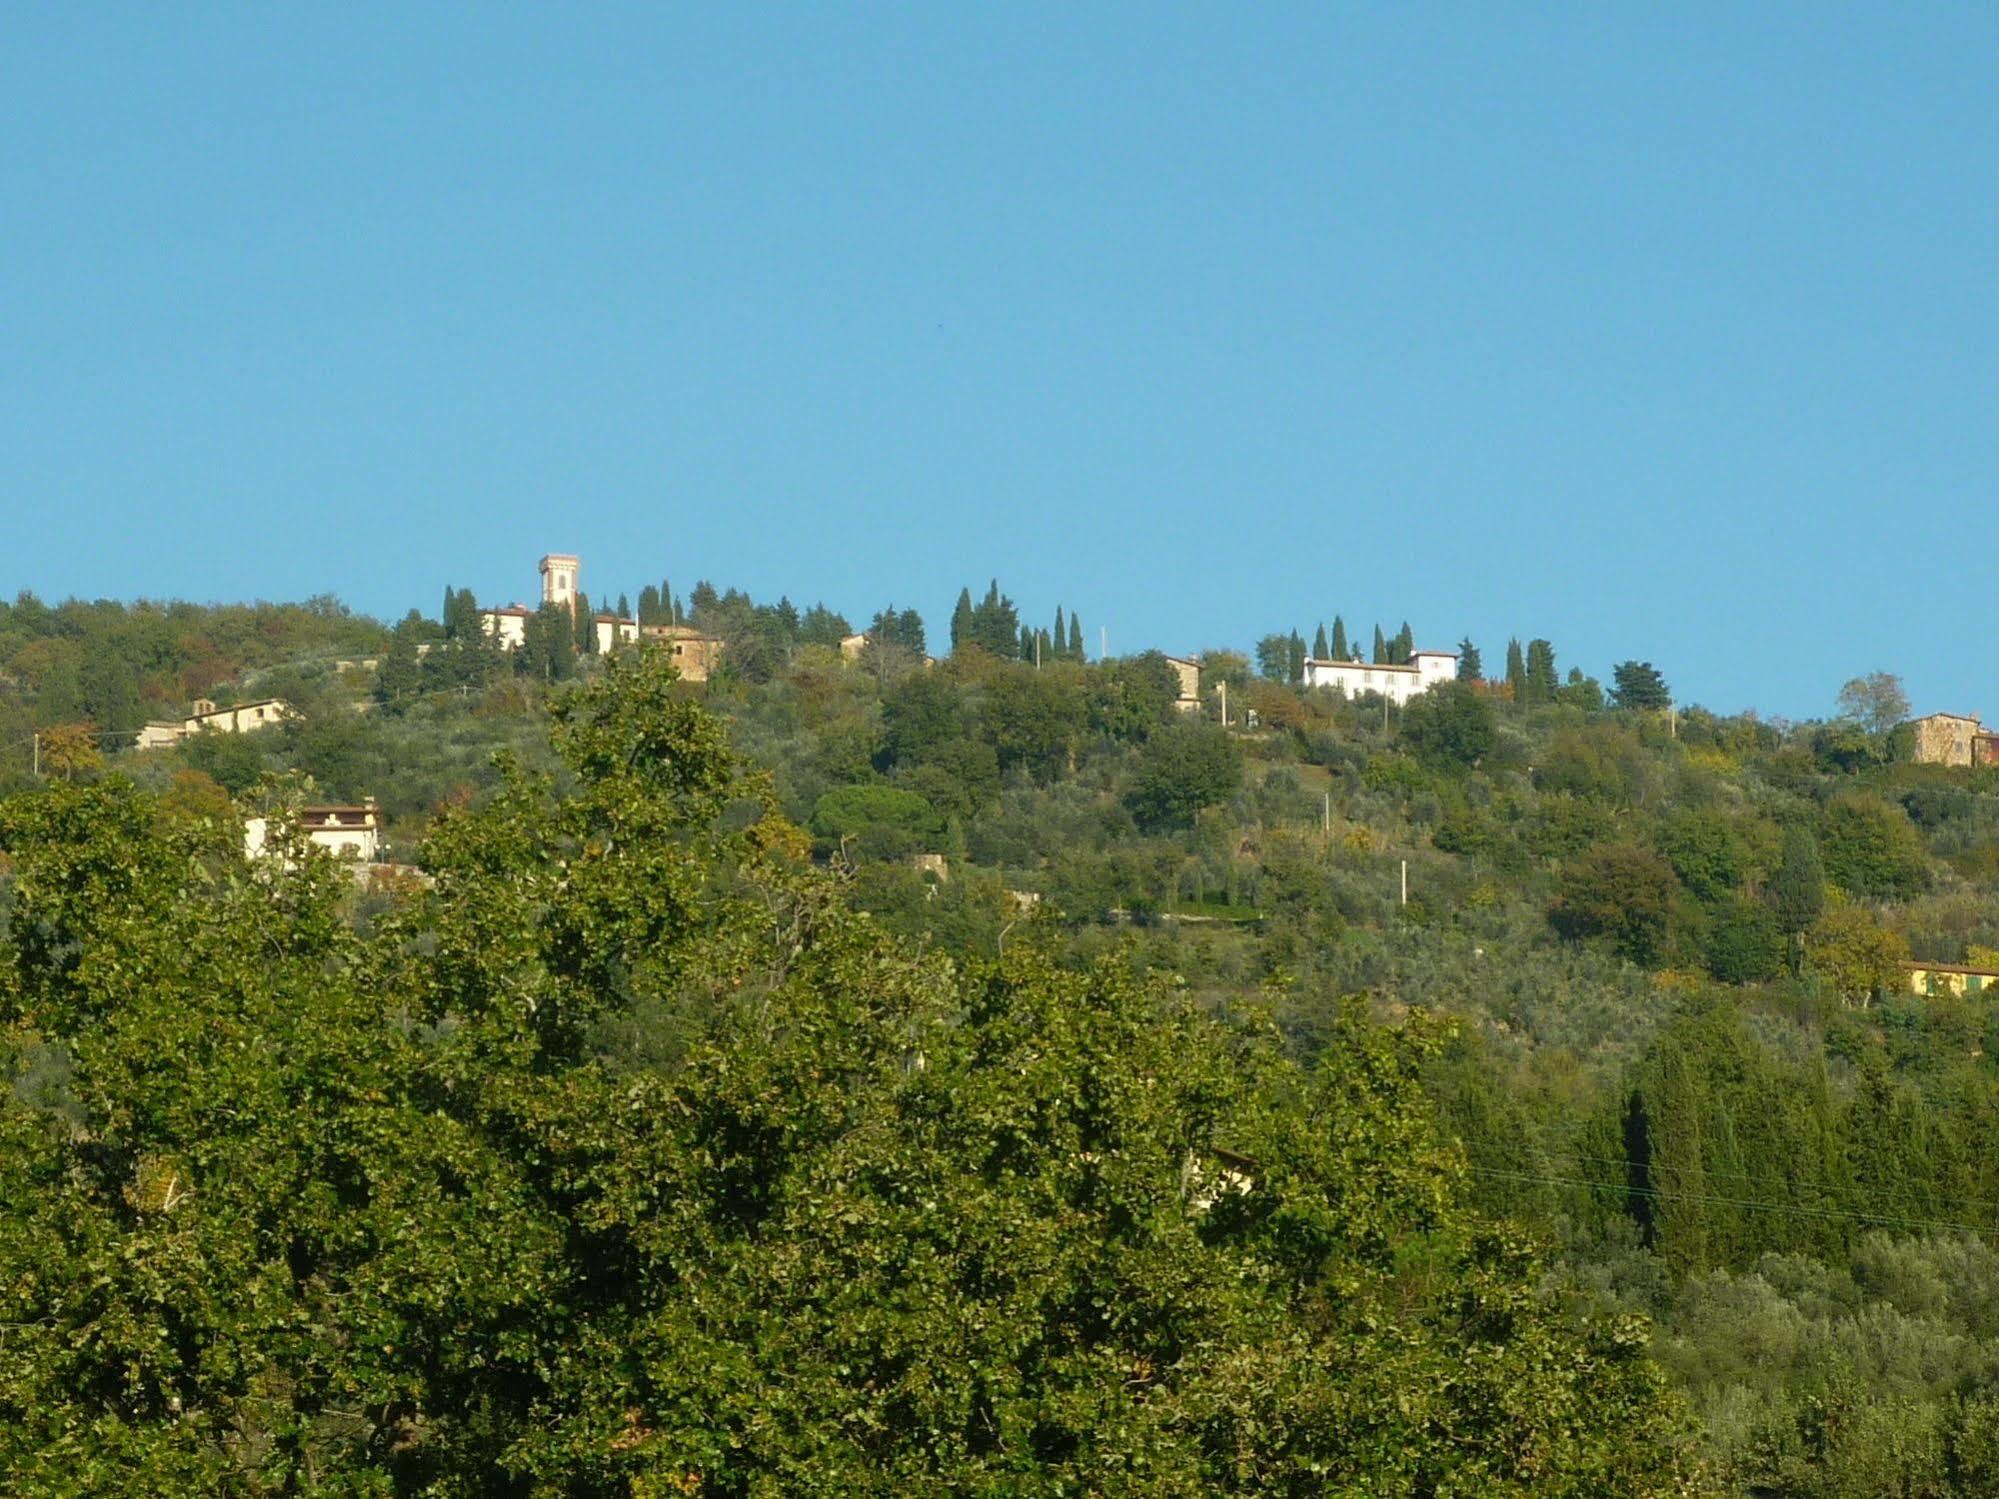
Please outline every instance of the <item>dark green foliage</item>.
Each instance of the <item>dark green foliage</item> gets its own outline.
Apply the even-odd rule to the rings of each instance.
[[[1671,693],[1661,674],[1650,662],[1624,661],[1613,668],[1614,700],[1618,707],[1628,709],[1664,709],[1671,706]]]
[[[1372,651],[1370,659],[1373,664],[1385,664],[1390,662],[1390,652],[1388,643],[1378,623],[1374,626],[1374,635]]]
[[[1312,658],[1321,660],[1328,659],[1329,645],[1324,624],[1320,623],[1316,629],[1312,647]]]
[[[805,611],[798,624],[796,638],[798,645],[838,648],[843,639],[854,632],[846,617],[828,608],[822,603],[816,603]]]
[[[1200,810],[1224,801],[1240,787],[1243,773],[1242,759],[1228,733],[1215,725],[1196,721],[1171,724],[1153,734],[1147,741],[1125,802],[1140,827],[1158,829],[1189,826]]]
[[[1528,704],[1543,704],[1555,701],[1559,687],[1555,653],[1551,643],[1544,639],[1536,639],[1529,642],[1526,650],[1524,674],[1524,695],[1520,700]]]
[[[1729,816],[1712,809],[1698,808],[1680,812],[1663,823],[1656,842],[1682,883],[1699,899],[1707,903],[1722,900],[1741,886],[1748,872],[1749,850],[1745,839]]]
[[[1491,706],[1465,683],[1453,682],[1438,685],[1414,699],[1404,710],[1401,727],[1402,743],[1415,756],[1429,765],[1458,769],[1474,767],[1491,752],[1496,736]]]
[[[414,610],[392,630],[389,647],[377,671],[373,692],[376,703],[394,712],[424,689],[423,659],[417,650],[424,632],[422,619]]]
[[[871,642],[878,646],[884,644],[918,659],[928,650],[921,615],[914,609],[897,610],[892,604],[875,614],[868,631]]]
[[[995,578],[982,600],[974,606],[968,589],[963,590],[953,618],[951,636],[953,652],[974,647],[1003,659],[1018,659],[1022,657],[1023,630],[1014,601],[1001,594]],[[1031,656],[1031,638],[1030,634],[1027,639]]]
[[[1732,984],[1760,983],[1776,978],[1783,970],[1785,949],[1784,936],[1773,913],[1767,906],[1743,897],[1731,897],[1722,901],[1713,912],[1702,948],[1707,970],[1719,981]]]
[[[1331,659],[1344,661],[1351,658],[1351,650],[1343,618],[1336,614],[1333,624],[1330,645]]]
[[[1023,667],[997,673],[986,682],[980,718],[983,733],[993,745],[1003,770],[1019,767],[1041,778],[1051,776],[1063,767],[1086,721],[1086,711],[1082,694],[1072,681]]]
[[[1676,883],[1671,867],[1661,857],[1641,847],[1611,845],[1592,849],[1563,871],[1548,917],[1559,933],[1571,939],[1601,938],[1620,956],[1644,966],[1656,963],[1664,954]]]
[[[1459,641],[1458,651],[1457,680],[1464,682],[1478,682],[1483,680],[1482,658],[1478,649],[1468,636]]]
[[[1160,653],[1150,652],[1140,656],[1104,662],[1091,673],[1085,691],[1090,731],[1120,741],[1144,739],[1172,715],[1179,690],[1179,676]]]
[[[1289,635],[1274,633],[1263,636],[1257,643],[1255,653],[1259,674],[1267,680],[1275,682],[1288,682],[1290,678],[1290,656]]]
[[[885,785],[859,785],[836,788],[818,799],[810,822],[811,830],[822,839],[836,841],[875,826],[888,826],[920,840],[932,840],[942,832],[942,819],[929,801],[912,791]]]
[[[1849,792],[1835,797],[1827,806],[1820,824],[1819,849],[1828,878],[1845,890],[1861,896],[1904,896],[1923,889],[1929,880],[1927,852],[1920,836],[1901,807],[1869,794]]]
[[[970,949],[1005,936],[1002,892],[975,880],[942,889],[953,950],[924,953],[844,909],[844,886],[799,862],[800,838],[656,653],[613,653],[550,716],[569,792],[514,772],[491,802],[441,816],[421,855],[430,881],[353,924],[346,877],[300,849],[253,872],[121,783],[56,788],[0,805],[12,880],[0,964],[0,1031],[17,1084],[0,1103],[0,1281],[8,1298],[0,1396],[0,1464],[19,1493],[678,1494],[973,1492],[1687,1494],[1702,1484],[1636,1319],[1557,1304],[1529,1247],[1466,1210],[1460,1153],[1435,1130],[1418,1081],[1431,1030],[1384,1033],[1350,1003],[1323,1019],[1324,1055],[1309,1072],[1286,1059],[1266,1027],[1229,1021],[1119,960],[1058,966],[1017,934],[1000,963]],[[824,805],[900,816],[919,799],[878,788]],[[900,914],[932,902],[894,899],[891,869],[866,887]]]
[[[1520,643],[1516,637],[1510,639],[1507,647],[1506,678],[1514,702],[1522,704],[1528,702],[1528,690],[1526,668]]]

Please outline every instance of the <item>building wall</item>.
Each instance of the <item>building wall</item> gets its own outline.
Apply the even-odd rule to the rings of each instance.
[[[1405,667],[1379,664],[1308,660],[1305,667],[1305,686],[1310,687],[1333,687],[1341,689],[1351,699],[1370,693],[1377,694],[1400,706],[1442,680],[1449,680],[1455,673],[1454,659],[1426,654]]]
[[[483,610],[480,616],[485,631],[502,649],[511,650],[522,648],[525,640],[525,614],[504,610]]]
[[[1999,974],[1984,973],[1955,968],[1928,968],[1912,964],[1909,969],[1910,992],[1917,995],[1934,996],[1946,993],[1960,997],[1988,992],[1999,992]]]
[[[217,710],[189,717],[183,724],[183,735],[208,730],[223,732],[247,732],[275,725],[290,716],[290,710],[284,703],[272,701]]]
[[[580,558],[567,554],[548,554],[542,558],[539,567],[542,579],[542,602],[562,605],[573,610],[580,571]]]
[[[640,627],[633,621],[599,617],[594,622],[597,654],[607,655],[619,646],[635,643],[640,639]]]
[[[1915,737],[1915,759],[1920,763],[1966,766],[1973,765],[1973,742],[1981,730],[1977,718],[1948,714],[1933,714],[1914,721]]]

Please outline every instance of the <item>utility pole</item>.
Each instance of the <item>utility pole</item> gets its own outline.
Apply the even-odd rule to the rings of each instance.
[[[1401,886],[1400,893],[1400,904],[1406,907],[1408,900],[1408,877],[1407,862],[1406,858],[1401,860],[1400,869]]]
[[[1330,835],[1330,791],[1323,795],[1322,822],[1322,831]]]
[[[36,779],[40,778],[41,773],[39,767],[39,734],[37,730],[33,735],[33,774]]]
[[[1100,654],[1099,659],[1100,663],[1108,658],[1108,648],[1107,641],[1108,637],[1107,626],[1100,626]]]
[[[1219,685],[1221,716],[1222,726],[1228,728],[1229,720],[1227,698],[1227,682],[1225,677]]]

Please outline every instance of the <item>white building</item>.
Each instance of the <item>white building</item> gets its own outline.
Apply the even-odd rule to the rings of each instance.
[[[1304,686],[1338,688],[1350,699],[1374,693],[1400,706],[1441,682],[1455,679],[1458,658],[1455,653],[1440,651],[1414,651],[1408,664],[1395,664],[1307,659],[1304,669]]]
[[[313,847],[324,850],[337,859],[375,863],[380,849],[381,818],[374,798],[366,798],[361,805],[303,807],[297,814],[298,826]],[[264,851],[269,828],[268,818],[256,817],[245,820],[245,853],[253,859]]]

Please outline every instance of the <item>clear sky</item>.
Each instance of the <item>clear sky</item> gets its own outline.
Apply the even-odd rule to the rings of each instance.
[[[1653,659],[1685,702],[1821,715],[1844,678],[1876,667],[1902,673],[1918,706],[1999,713],[1992,616],[1999,532],[1999,5],[1837,5],[408,6],[8,6],[0,15],[0,592],[219,600],[335,592],[368,613],[434,612],[447,582],[497,602],[531,594],[542,551],[578,551],[594,598],[665,576],[868,612],[913,602],[940,637],[959,586],[996,576],[1036,623],[1066,603],[1117,651],[1249,645],[1268,629],[1412,624],[1419,647],[1473,637],[1496,668],[1509,634],[1552,638],[1562,667]]]

